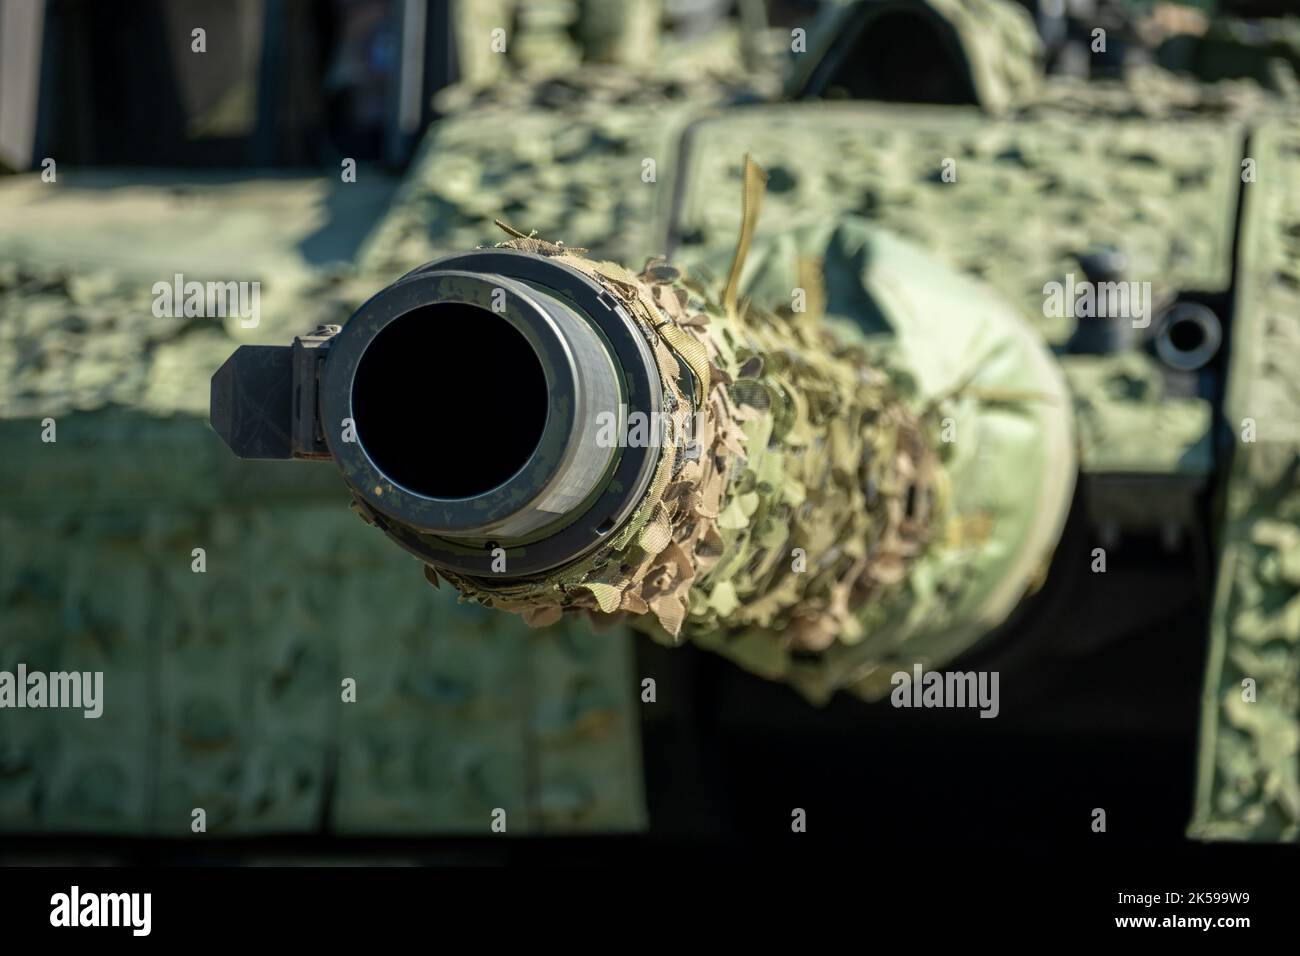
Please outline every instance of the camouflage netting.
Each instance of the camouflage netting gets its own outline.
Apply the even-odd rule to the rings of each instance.
[[[626,306],[652,341],[662,380],[668,384],[666,439],[650,490],[627,525],[593,556],[536,580],[506,584],[436,572],[485,605],[522,613],[534,625],[552,624],[566,610],[588,610],[602,615],[650,615],[671,638],[709,633],[739,644],[761,643],[766,657],[823,651],[836,641],[853,645],[863,637],[862,609],[902,581],[912,561],[942,524],[943,475],[933,425],[925,425],[903,402],[907,377],[879,366],[853,338],[822,325],[817,307],[819,280],[810,275],[811,309],[779,316],[735,303],[733,288],[720,303],[663,261],[652,260],[638,276],[613,263],[595,262],[548,243],[521,237],[503,245],[554,257],[597,280]],[[700,397],[683,394],[677,384],[680,360],[690,367],[705,402],[693,449],[686,439]],[[751,233],[748,221],[735,276]]]

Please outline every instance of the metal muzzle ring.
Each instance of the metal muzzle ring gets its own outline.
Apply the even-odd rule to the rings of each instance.
[[[403,547],[430,564],[474,577],[509,578],[532,576],[582,557],[601,545],[629,518],[650,483],[660,449],[653,447],[597,448],[592,439],[593,414],[612,405],[624,413],[661,411],[662,386],[649,345],[632,315],[594,280],[545,257],[513,250],[491,249],[457,255],[427,264],[375,295],[356,312],[334,340],[322,378],[319,401],[329,451],[370,519]],[[357,441],[344,441],[338,423],[353,417],[353,381],[365,350],[388,324],[416,309],[437,303],[459,303],[494,311],[524,335],[544,369],[551,398],[542,435],[530,459],[510,479],[481,495],[460,499],[433,498],[391,481],[367,454],[360,428]],[[466,362],[483,362],[490,377],[490,356],[465,356]],[[495,558],[495,548],[505,549],[504,573]],[[448,467],[456,467],[455,449],[448,449]]]

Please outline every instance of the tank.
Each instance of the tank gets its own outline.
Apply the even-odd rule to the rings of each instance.
[[[215,835],[236,858],[357,853],[363,835],[397,858],[506,857],[500,835],[547,835],[562,859],[575,833],[648,835],[649,845],[746,847],[790,836],[792,811],[835,822],[837,837],[1009,847],[1297,840],[1297,403],[1294,386],[1299,151],[1286,20],[1243,21],[1102,4],[1075,19],[994,0],[838,4],[711,31],[685,17],[653,47],[619,41],[644,26],[642,8],[569,31],[533,12],[500,57],[486,57],[470,10],[446,28],[465,80],[437,91],[413,156],[400,175],[338,157],[327,173],[39,170],[0,180],[0,236],[0,429],[5,437],[0,568],[4,671],[102,673],[103,716],[25,707],[0,720],[0,823],[8,853],[76,855],[75,834],[122,835],[127,858],[170,836],[195,855]],[[389,162],[403,151],[400,123],[382,142]],[[951,780],[980,781],[956,799]]]

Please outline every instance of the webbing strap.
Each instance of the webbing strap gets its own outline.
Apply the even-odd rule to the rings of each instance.
[[[741,229],[724,292],[723,303],[727,316],[734,321],[737,317],[736,307],[741,275],[756,229],[766,183],[766,175],[749,154],[745,154],[744,164]]]

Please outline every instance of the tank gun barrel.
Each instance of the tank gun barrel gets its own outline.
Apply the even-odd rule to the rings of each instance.
[[[406,275],[367,301],[342,328],[297,341],[284,352],[295,423],[283,432],[315,437],[312,448],[279,447],[276,457],[329,457],[338,465],[362,516],[424,561],[439,576],[480,601],[546,621],[571,608],[650,615],[674,635],[687,623],[689,589],[710,595],[708,572],[722,562],[715,606],[698,614],[713,622],[741,598],[768,601],[773,617],[789,618],[805,601],[812,645],[850,624],[852,611],[874,587],[882,560],[900,568],[918,552],[929,530],[938,455],[882,369],[873,368],[864,351],[805,318],[754,313],[741,321],[733,291],[717,302],[661,261],[638,274],[536,240],[519,238],[505,245],[441,259]],[[214,378],[213,424],[239,455],[243,428],[223,408],[263,407],[238,395],[267,388],[241,383],[240,366],[268,366],[262,352],[244,347]],[[317,353],[317,360],[289,360],[295,351]]]
[[[1020,319],[969,281],[929,266],[926,283],[908,285],[927,306],[914,314],[884,298],[898,320],[922,326],[978,304],[1001,357],[967,394],[960,366],[973,360],[933,333],[891,340],[822,319],[825,294],[819,271],[792,277],[800,299],[768,312],[738,301],[739,277],[753,231],[762,173],[746,167],[746,211],[729,278],[717,297],[660,259],[635,272],[529,236],[438,260],[407,274],[371,298],[348,321],[281,347],[241,347],[213,378],[212,424],[237,454],[246,457],[331,459],[340,470],[360,515],[424,562],[431,583],[448,582],[470,599],[544,626],[568,611],[630,616],[662,639],[690,638],[822,701],[843,685],[873,698],[889,691],[888,661],[907,651],[933,661],[951,659],[1005,618],[1040,574],[1058,539],[1074,484],[1070,407],[1062,377]],[[877,233],[863,233],[881,259],[882,289],[919,276],[915,256]],[[986,455],[1020,463],[1010,487],[990,485],[980,473]]]
[[[341,470],[363,515],[432,565],[467,574],[532,575],[587,554],[624,521],[650,485],[656,448],[635,448],[619,442],[629,415],[658,413],[663,392],[649,343],[633,318],[597,281],[555,258],[513,249],[485,249],[433,262],[405,276],[374,296],[341,328],[327,328],[288,347],[245,346],[213,378],[213,425],[240,457],[331,458]],[[250,396],[266,393],[267,369],[277,369],[292,398],[288,426],[272,430],[238,418],[238,410],[260,407]],[[267,431],[314,440],[265,444]],[[308,352],[316,359],[294,362],[294,354]],[[514,554],[502,562],[498,548]]]

